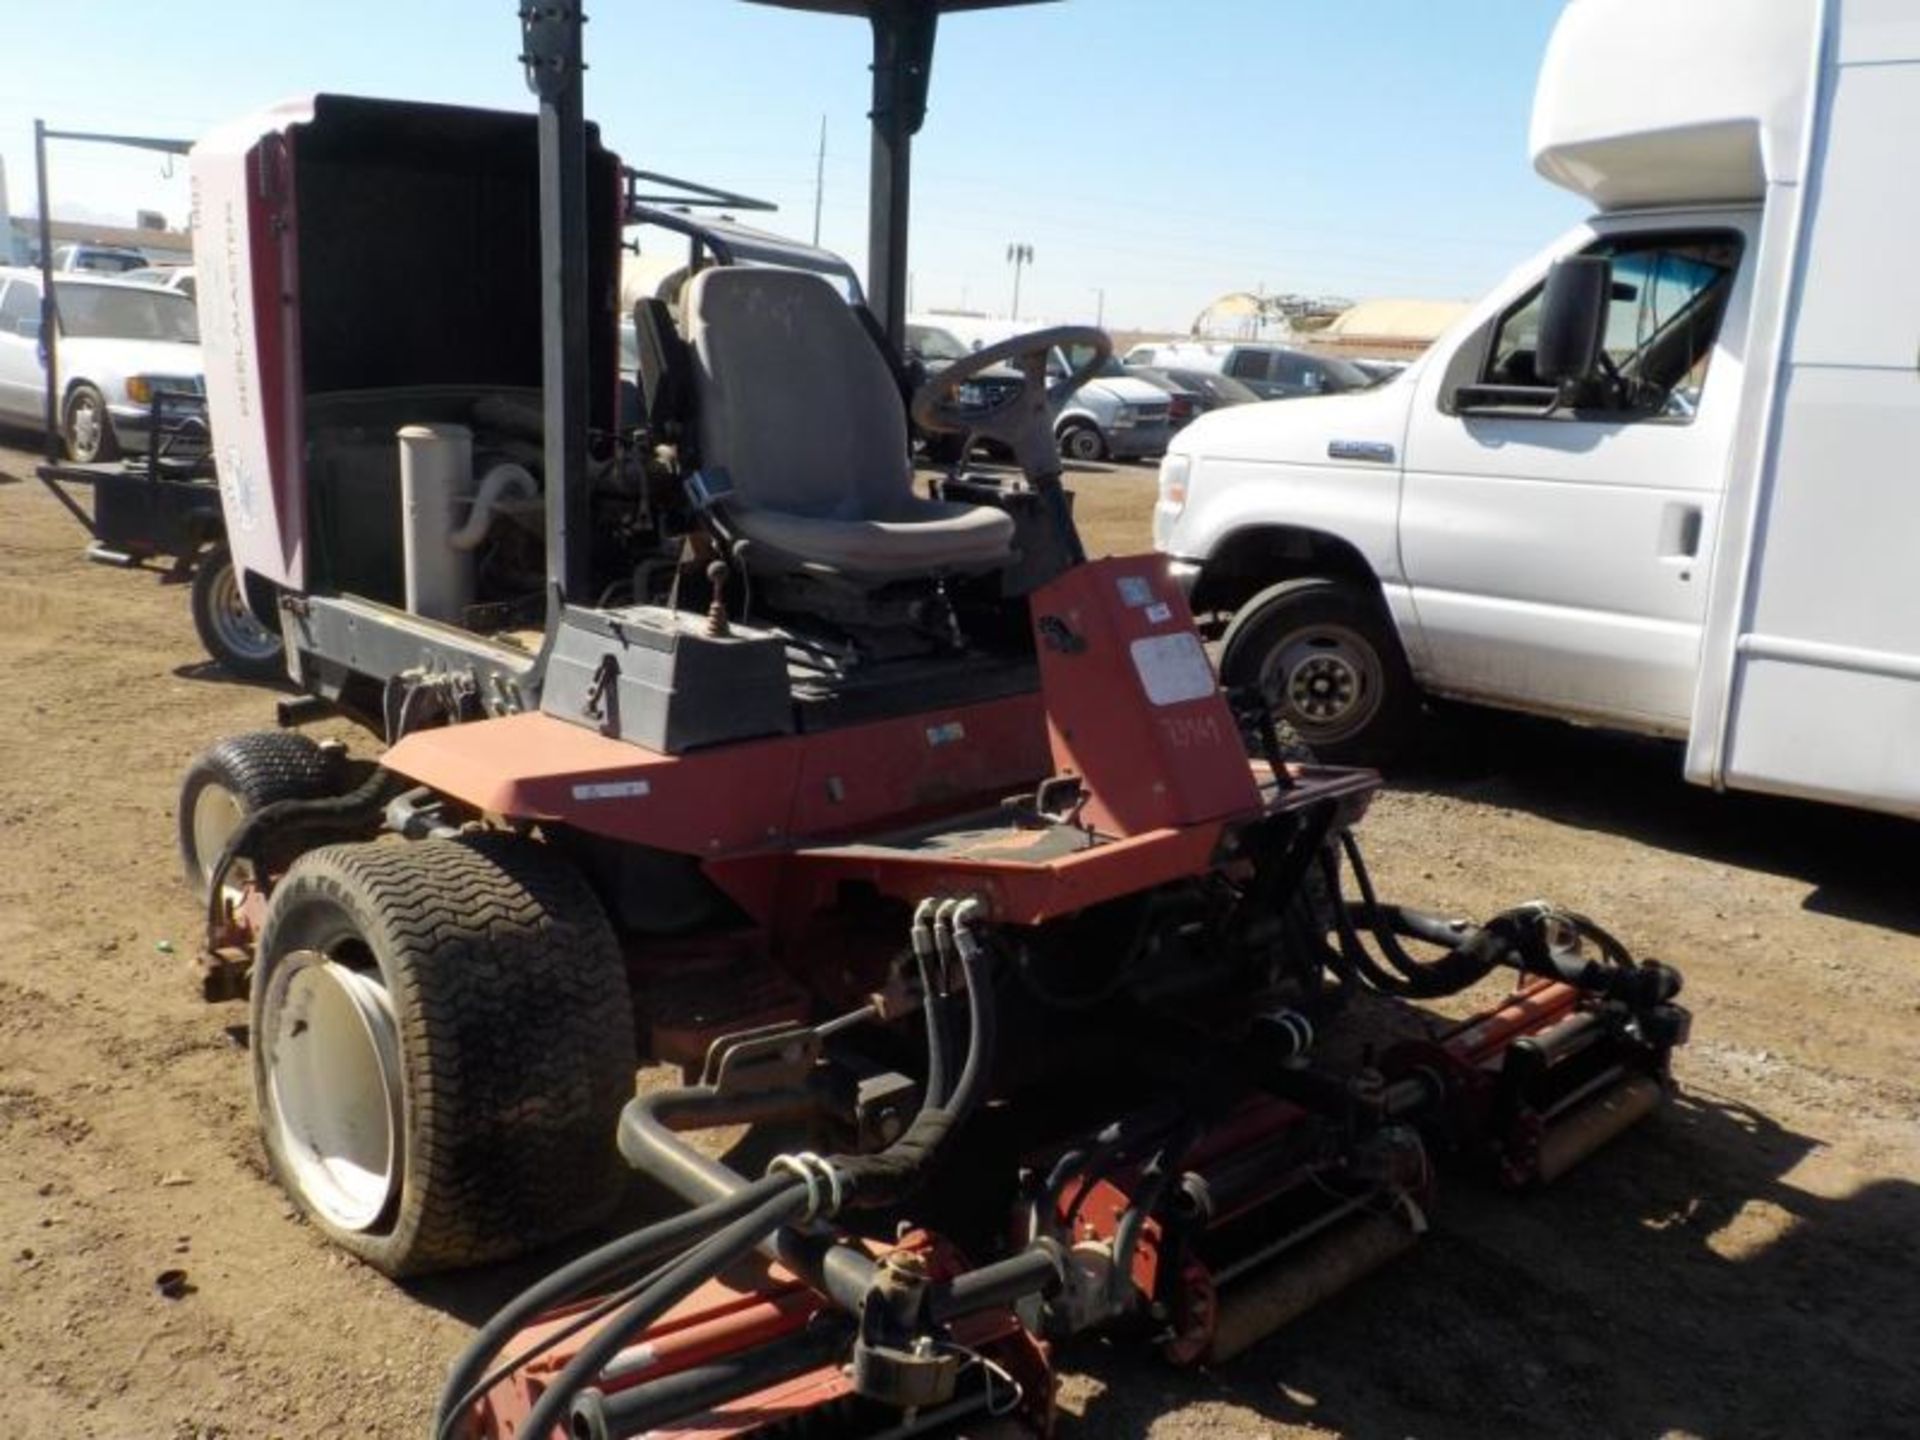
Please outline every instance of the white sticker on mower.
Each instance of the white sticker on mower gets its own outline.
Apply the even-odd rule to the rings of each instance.
[[[1128,575],[1119,577],[1116,583],[1120,597],[1126,606],[1136,608],[1151,604],[1155,600],[1150,582],[1145,577]]]
[[[958,742],[965,739],[966,731],[963,723],[956,720],[928,727],[926,733],[929,745],[933,747],[937,747]]]
[[[1172,613],[1170,605],[1163,602],[1150,605],[1145,611],[1145,616],[1148,623],[1153,624],[1165,623],[1171,619]]]
[[[1131,655],[1149,700],[1156,706],[1167,706],[1199,699],[1213,693],[1216,688],[1215,677],[1199,639],[1190,629],[1171,634],[1141,638],[1131,643]]]
[[[573,800],[585,802],[644,797],[650,793],[650,785],[647,780],[635,780],[578,784],[571,787]]]

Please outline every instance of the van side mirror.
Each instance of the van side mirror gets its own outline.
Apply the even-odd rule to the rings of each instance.
[[[1601,256],[1577,255],[1560,258],[1550,267],[1543,290],[1534,361],[1535,373],[1541,384],[1564,387],[1600,379],[1607,316],[1613,289],[1611,260]]]

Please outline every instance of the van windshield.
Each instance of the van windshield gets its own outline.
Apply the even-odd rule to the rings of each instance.
[[[200,340],[194,303],[181,294],[151,288],[56,281],[55,290],[62,334],[73,337],[148,340],[195,344]]]

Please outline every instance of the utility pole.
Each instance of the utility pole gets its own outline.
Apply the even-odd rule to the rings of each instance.
[[[1021,275],[1024,267],[1032,263],[1034,256],[1033,248],[1030,244],[1022,242],[1009,243],[1006,260],[1014,266],[1013,288],[1010,319],[1017,321],[1019,317],[1019,302]]]
[[[1097,296],[1096,327],[1104,329],[1104,306],[1105,292],[1104,287],[1093,287],[1093,292]]]
[[[824,164],[826,152],[827,126],[827,116],[823,113],[821,118],[816,167],[816,187],[813,222],[812,243],[817,248],[820,242],[821,224],[824,184]]]

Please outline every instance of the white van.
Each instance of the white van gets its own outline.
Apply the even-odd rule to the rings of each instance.
[[[1540,174],[1588,198],[1599,212],[1516,271],[1397,381],[1368,392],[1215,412],[1181,433],[1163,464],[1154,537],[1203,610],[1234,611],[1221,660],[1229,682],[1255,683],[1309,740],[1346,757],[1382,756],[1416,718],[1420,691],[1685,739],[1687,778],[1920,815],[1920,263],[1920,195],[1910,148],[1920,128],[1920,25],[1909,0],[1570,0],[1549,46],[1536,94],[1530,147]]]

